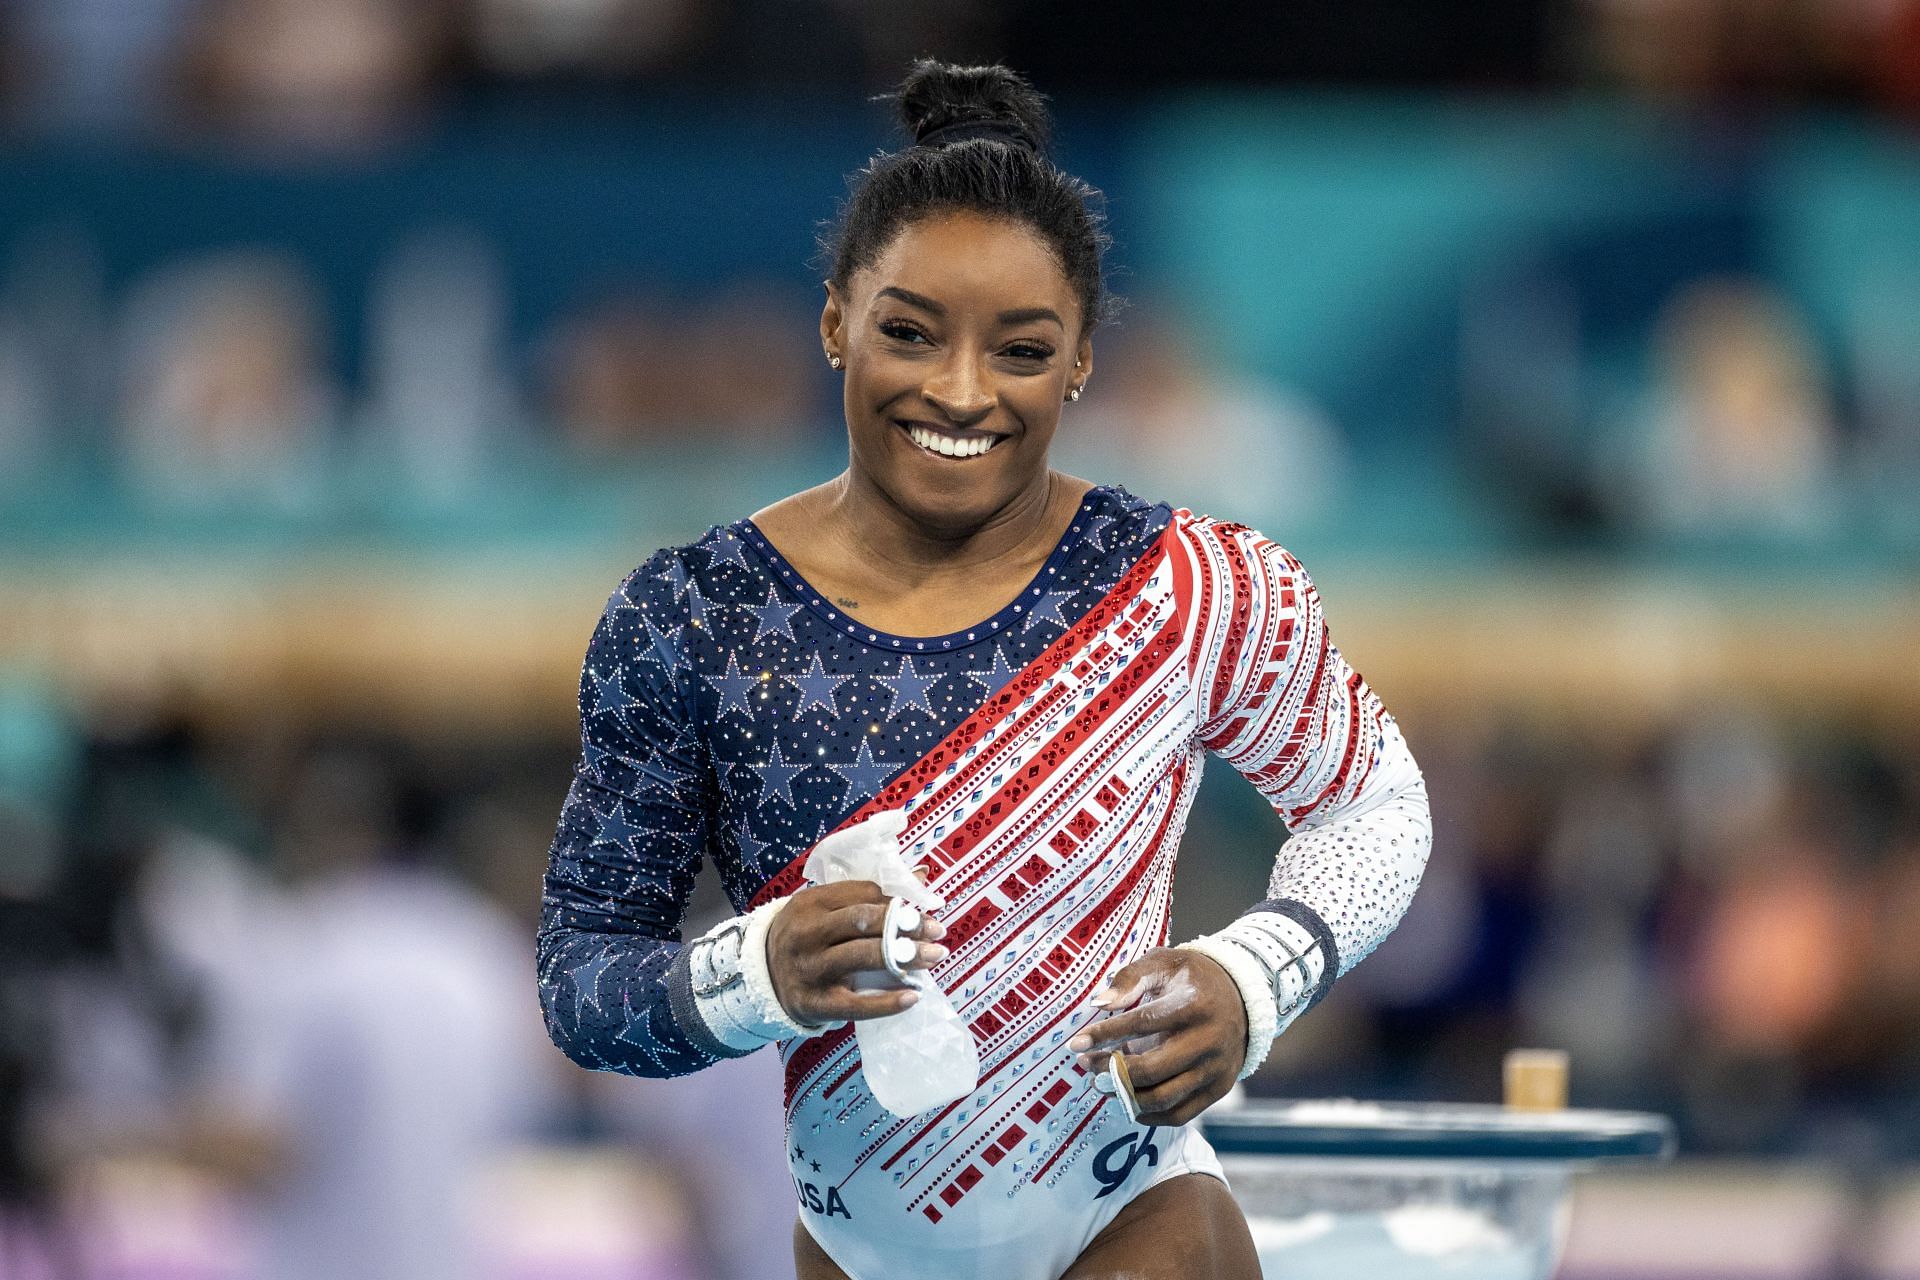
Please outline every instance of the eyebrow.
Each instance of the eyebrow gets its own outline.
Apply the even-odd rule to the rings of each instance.
[[[948,312],[944,305],[928,297],[897,286],[887,286],[878,291],[878,296],[895,298],[937,316],[944,317]],[[1002,324],[1019,324],[1039,320],[1050,320],[1064,328],[1064,322],[1054,309],[1042,306],[1014,309],[1000,312],[996,320]]]

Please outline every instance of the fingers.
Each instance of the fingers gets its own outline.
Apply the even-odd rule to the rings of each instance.
[[[919,993],[909,988],[898,988],[870,991],[857,991],[847,986],[827,987],[818,992],[812,1008],[815,1014],[809,1021],[820,1022],[854,1021],[890,1016],[905,1011],[918,1001]]]
[[[880,937],[890,900],[872,881],[846,881],[802,891],[807,897],[803,907],[800,894],[782,915],[795,937],[810,947],[823,949],[850,939]],[[946,924],[910,904],[901,908],[902,924],[912,923],[910,928],[901,928],[902,934],[921,941],[937,942],[947,934]]]
[[[1126,1008],[1155,993],[1188,959],[1187,954],[1172,948],[1156,947],[1109,975],[1106,985],[1092,997],[1091,1003],[1102,1008],[1117,1010]]]
[[[1159,1046],[1140,1052],[1127,1052],[1127,1060],[1131,1077],[1138,1089],[1143,1090],[1164,1084],[1194,1070],[1215,1074],[1225,1073],[1238,1066],[1238,1061],[1229,1061],[1229,1052],[1205,1026],[1190,1029],[1167,1040]]]
[[[822,983],[842,982],[853,974],[883,972],[886,968],[882,954],[882,943],[878,938],[847,941],[836,945],[820,954],[817,970]],[[896,961],[907,968],[926,969],[940,962],[949,954],[948,948],[941,944],[913,941],[904,937],[897,940],[905,954],[896,954]]]
[[[1131,1040],[1174,1032],[1197,1021],[1198,1012],[1190,1003],[1167,1000],[1152,1000],[1118,1014],[1095,1020],[1069,1041],[1068,1048],[1076,1052],[1105,1051],[1124,1047]]]
[[[1180,1125],[1192,1120],[1231,1088],[1232,1080],[1222,1082],[1216,1074],[1201,1068],[1195,1068],[1151,1087],[1142,1087],[1136,1078],[1135,1096],[1141,1123],[1149,1125]]]
[[[912,903],[903,900],[895,915],[894,928],[901,936],[933,941],[945,936],[946,928],[944,924],[936,920]],[[885,913],[888,908],[882,907],[882,929],[885,924]]]

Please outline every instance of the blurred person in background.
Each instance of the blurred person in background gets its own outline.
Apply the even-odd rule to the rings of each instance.
[[[1850,1037],[1849,1021],[1867,972],[1874,936],[1863,888],[1845,850],[1833,841],[1832,817],[1842,810],[1827,797],[1816,808],[1808,797],[1775,816],[1770,833],[1756,842],[1715,851],[1698,908],[1683,998],[1688,1034],[1682,1057],[1697,1135],[1718,1146],[1781,1150],[1793,1141],[1811,1095],[1833,1090],[1831,1052]]]
[[[545,377],[550,416],[572,455],[583,460],[632,458],[690,447],[725,452],[739,446],[789,447],[816,434],[807,428],[821,417],[817,404],[818,383],[801,319],[775,289],[744,282],[700,302],[675,301],[655,292],[631,288],[563,318],[547,342]],[[741,333],[756,333],[756,358],[742,369],[726,353]]]
[[[1355,991],[1369,1001],[1373,1035],[1366,1046],[1379,1065],[1361,1068],[1381,1073],[1394,1093],[1404,1096],[1470,1097],[1498,1076],[1503,1049],[1517,1042],[1517,997],[1539,950],[1541,938],[1540,849],[1546,843],[1554,791],[1567,765],[1565,749],[1519,725],[1482,735],[1469,731],[1455,744],[1461,755],[1436,762],[1451,785],[1435,807],[1435,827],[1451,832],[1458,855],[1437,871],[1433,907],[1413,919],[1405,939],[1397,929],[1368,968],[1356,972]]]
[[[169,79],[189,20],[203,0],[0,0],[0,98],[6,117],[35,131],[144,134],[158,129],[165,122]]]
[[[1712,279],[1694,284],[1669,301],[1655,330],[1657,368],[1646,412],[1604,461],[1611,500],[1628,527],[1668,536],[1805,539],[1830,533],[1841,519],[1837,427],[1824,360],[1805,323],[1783,296],[1758,280]]]
[[[1906,796],[1868,887],[1871,932],[1864,980],[1858,984],[1854,1026],[1859,1029],[1850,1047],[1872,1072],[1872,1102],[1892,1119],[1891,1157],[1920,1162],[1920,1072],[1920,947],[1913,946],[1912,929],[1920,917],[1920,795]]]
[[[4,878],[5,942],[0,945],[4,1093],[7,1208],[17,1213],[12,1228],[18,1274],[64,1280],[93,1274],[121,1254],[92,1175],[117,1158],[183,1149],[194,1142],[181,1110],[208,1024],[202,989],[169,949],[167,936],[143,908],[142,888],[170,832],[186,818],[199,791],[192,738],[178,727],[134,725],[87,743],[76,755],[76,768],[54,796],[46,860],[37,860],[28,842],[9,842]],[[197,1235],[208,1223],[189,1216],[175,1225],[182,1236]]]
[[[181,120],[198,131],[245,144],[319,151],[359,150],[388,143],[411,132],[428,114],[446,72],[458,29],[459,5],[445,0],[202,0],[182,39],[177,77]]]
[[[450,226],[413,231],[382,263],[372,279],[365,331],[369,349],[366,396],[353,432],[352,465],[364,487],[384,496],[412,497],[443,509],[472,501],[485,482],[503,466],[507,445],[517,439],[522,408],[509,369],[507,328],[510,308],[504,269],[495,243],[477,233]]]
[[[664,301],[648,293],[630,289],[618,296],[586,307],[563,319],[547,339],[544,364],[546,417],[553,422],[567,451],[583,460],[611,460],[630,455],[673,430],[676,343]]]
[[[471,0],[473,36],[478,56],[492,71],[509,76],[543,76],[559,73],[624,74],[654,77],[672,72],[685,61],[725,15],[711,0]]]
[[[1578,57],[1601,76],[1643,93],[1697,100],[1859,99],[1890,92],[1896,99],[1903,72],[1901,57],[1912,49],[1900,39],[1915,10],[1911,0],[1581,0],[1566,13]]]
[[[481,1273],[478,1181],[500,1156],[535,1133],[552,1109],[554,1083],[536,1011],[519,997],[530,963],[511,919],[441,867],[439,796],[431,786],[411,785],[372,751],[336,748],[317,751],[293,776],[276,821],[277,856],[294,889],[270,920],[257,971],[211,1048],[204,1086],[229,1127],[263,1153],[251,1196],[265,1232],[264,1272],[278,1280],[468,1280]]]
[[[121,328],[125,384],[122,401],[123,460],[131,489],[160,507],[293,513],[311,509],[324,498],[332,467],[340,397],[322,355],[324,319],[314,284],[291,256],[263,249],[179,262],[148,277],[127,304]]]
[[[1224,367],[1211,357],[1194,316],[1174,313],[1164,304],[1138,304],[1138,319],[1117,323],[1107,344],[1111,371],[1098,402],[1089,403],[1077,428],[1061,441],[1060,454],[1066,468],[1106,475],[1137,488],[1180,493],[1194,508],[1237,519],[1307,523],[1337,514],[1348,482],[1349,461],[1344,441],[1327,415],[1299,395],[1263,379]],[[1220,459],[1240,459],[1240,465],[1221,466]]]
[[[74,227],[41,224],[20,235],[0,258],[0,496],[26,496],[59,465],[93,454],[105,430],[116,372],[107,319],[104,255],[96,238]]]

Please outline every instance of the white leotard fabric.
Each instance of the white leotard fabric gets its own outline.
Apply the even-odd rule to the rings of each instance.
[[[1381,702],[1328,641],[1315,589],[1291,555],[1251,530],[1097,489],[1030,594],[968,633],[921,639],[873,632],[821,602],[745,521],[616,593],[583,673],[583,759],[556,842],[542,937],[542,993],[554,1039],[587,1066],[670,1075],[737,1053],[700,1024],[676,933],[691,867],[710,851],[742,911],[799,890],[805,851],[823,834],[892,808],[908,816],[901,848],[946,899],[949,955],[931,972],[970,1024],[982,1062],[978,1089],[950,1106],[907,1119],[888,1114],[867,1092],[851,1027],[784,1043],[791,1170],[805,1228],[854,1280],[1052,1280],[1133,1196],[1167,1176],[1221,1170],[1195,1127],[1141,1127],[1093,1087],[1065,1043],[1096,1014],[1087,1001],[1118,968],[1166,941],[1174,858],[1207,751],[1225,757],[1264,793],[1291,829],[1261,910],[1300,922],[1327,958],[1316,995],[1385,937],[1407,905],[1431,842],[1419,772]],[[769,608],[792,644],[766,645]]]

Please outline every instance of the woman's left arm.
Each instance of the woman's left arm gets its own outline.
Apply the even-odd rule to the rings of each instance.
[[[1300,563],[1281,547],[1246,527],[1197,518],[1176,526],[1173,554],[1185,558],[1200,741],[1255,783],[1291,832],[1276,861],[1267,896],[1226,928],[1175,948],[1154,950],[1115,974],[1103,1004],[1127,1011],[1092,1024],[1072,1046],[1095,1053],[1150,1036],[1156,1046],[1129,1060],[1145,1120],[1182,1124],[1260,1066],[1276,1034],[1325,995],[1334,980],[1377,947],[1403,916],[1424,869],[1433,834],[1423,778],[1398,728],[1373,691],[1330,642],[1317,592]]]

